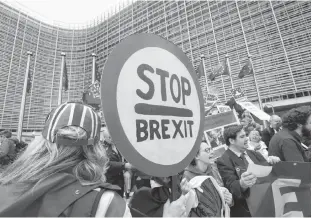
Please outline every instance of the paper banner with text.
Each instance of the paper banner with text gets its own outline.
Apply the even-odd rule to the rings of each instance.
[[[269,121],[270,119],[270,115],[269,115],[255,106],[253,103],[249,102],[238,102],[237,100],[237,103],[245,109],[247,110],[259,119],[263,121]]]

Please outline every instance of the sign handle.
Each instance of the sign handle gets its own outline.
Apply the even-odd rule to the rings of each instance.
[[[178,177],[179,176],[175,175],[170,177],[171,181],[171,194],[170,198],[171,202],[172,202],[178,199],[179,195],[178,190]]]

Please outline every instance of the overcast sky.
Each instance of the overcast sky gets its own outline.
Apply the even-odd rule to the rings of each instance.
[[[34,15],[38,18],[45,18],[44,22],[45,21],[51,23],[55,21],[61,22],[65,24],[85,24],[89,21],[91,21],[95,18],[101,15],[105,12],[119,6],[119,4],[130,2],[132,0],[0,0],[16,8],[23,9],[24,13],[26,11],[30,14]]]

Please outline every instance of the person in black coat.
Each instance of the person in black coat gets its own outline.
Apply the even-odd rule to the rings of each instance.
[[[231,209],[231,217],[249,217],[251,216],[246,200],[249,196],[250,192],[250,188],[256,183],[257,178],[254,174],[250,172],[246,172],[248,167],[248,163],[253,163],[263,165],[269,165],[262,155],[251,150],[247,150],[248,146],[248,141],[244,130],[242,125],[233,125],[224,128],[224,138],[226,143],[229,147],[224,153],[217,161],[217,166],[225,186],[231,193],[233,197],[234,201],[234,205]],[[273,163],[280,161],[276,158],[270,158],[270,162]]]
[[[131,171],[133,168],[131,164],[123,162],[122,156],[120,153],[113,144],[110,136],[108,130],[104,128],[101,133],[103,137],[102,138],[103,146],[105,147],[107,155],[109,159],[109,163],[106,175],[107,181],[107,182],[112,184],[117,185],[121,188],[121,190],[116,192],[121,196],[122,197],[123,197],[124,191],[124,184],[125,186],[124,177],[124,171],[128,171],[127,170]]]
[[[305,162],[309,162],[309,158],[306,152],[310,149],[305,145],[303,145],[302,140],[304,136],[306,141],[311,137],[311,108],[308,106],[303,106],[301,107],[292,109],[283,115],[283,120],[282,124],[283,128],[281,131],[274,135],[270,142],[269,151],[269,155],[274,155],[279,157],[283,161]]]
[[[280,131],[281,127],[281,118],[277,115],[272,115],[270,118],[270,126],[264,129],[261,134],[262,136],[262,141],[267,145],[265,146],[269,147],[270,140],[272,139],[273,135],[279,131]]]

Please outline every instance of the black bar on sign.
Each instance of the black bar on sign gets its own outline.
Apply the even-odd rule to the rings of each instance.
[[[146,115],[153,115],[166,116],[185,117],[193,117],[193,113],[191,110],[183,108],[171,107],[169,106],[153,105],[148,104],[144,103],[139,103],[135,105],[135,111],[137,114]]]

